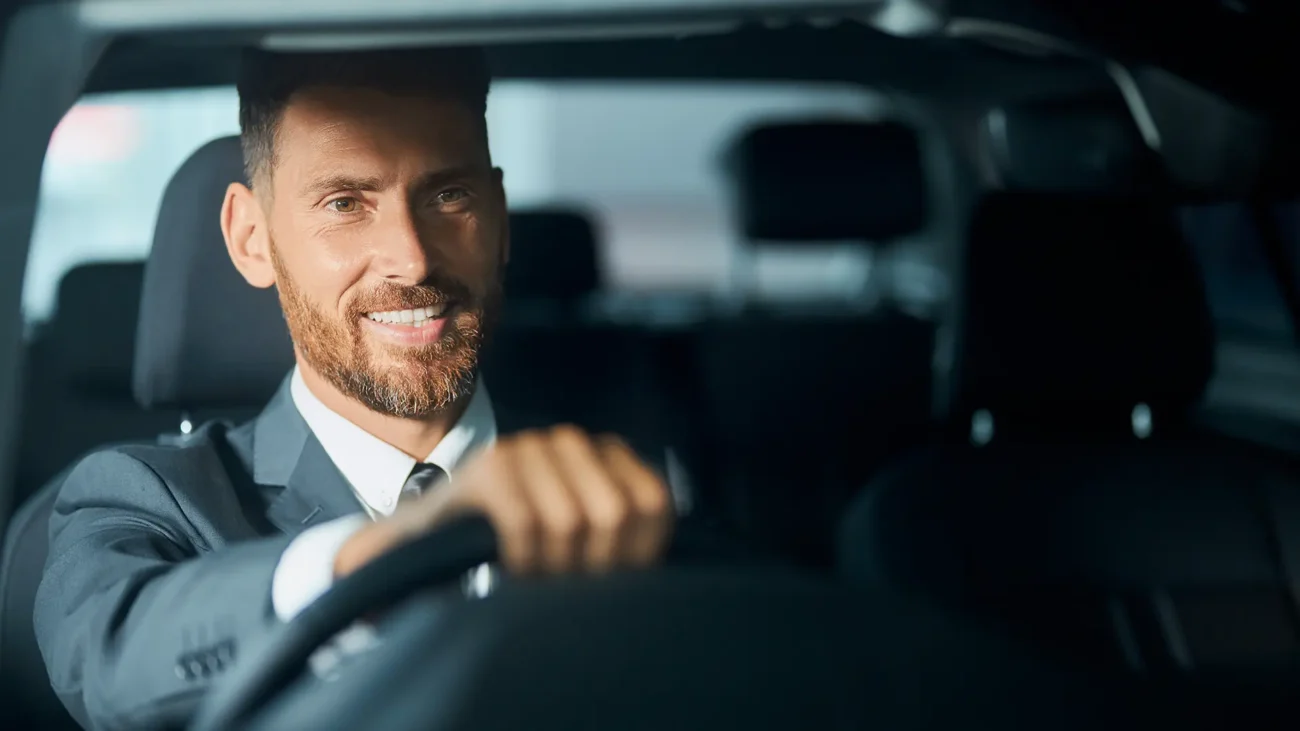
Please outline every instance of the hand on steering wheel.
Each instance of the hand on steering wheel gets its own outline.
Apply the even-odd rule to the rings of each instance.
[[[606,570],[651,565],[664,555],[671,537],[674,517],[668,488],[620,439],[591,437],[573,427],[560,427],[503,438],[459,472],[452,484],[439,487],[386,519],[363,528],[340,554],[335,567],[342,580],[284,628],[253,662],[240,670],[206,700],[193,728],[202,731],[235,730],[296,677],[309,657],[327,639],[363,615],[404,600],[420,588],[445,584],[477,565],[500,557],[510,571],[522,573]]]
[[[574,426],[561,426],[504,437],[457,472],[454,480],[399,508],[394,515],[361,529],[341,550],[335,563],[335,575],[344,577],[384,553],[424,535],[455,518],[471,514],[484,514],[495,530],[504,567],[514,574],[587,572],[598,573],[614,569],[646,567],[661,558],[669,542],[674,516],[668,487],[620,438],[592,436]]]

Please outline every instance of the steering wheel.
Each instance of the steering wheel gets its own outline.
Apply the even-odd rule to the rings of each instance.
[[[298,677],[314,652],[362,616],[398,605],[419,591],[455,583],[473,568],[499,559],[496,535],[486,517],[472,516],[460,519],[381,556],[339,582],[285,626],[252,662],[215,688],[204,701],[191,727],[192,731],[233,731],[252,719],[258,711]],[[758,557],[697,521],[678,520],[668,549],[667,562],[679,566],[701,563],[712,565],[752,563]]]
[[[419,591],[458,581],[467,571],[499,558],[495,533],[485,517],[476,516],[463,518],[385,554],[345,578],[281,629],[253,666],[232,677],[231,683],[216,687],[201,707],[192,727],[193,731],[232,731],[248,721],[264,705],[299,676],[313,652],[365,614],[392,607]]]

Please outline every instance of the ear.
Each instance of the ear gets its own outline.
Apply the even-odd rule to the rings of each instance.
[[[228,186],[221,213],[221,225],[229,256],[237,269],[250,285],[259,288],[267,288],[275,284],[275,273],[271,258],[269,233],[266,216],[259,198],[246,186],[240,183],[232,183]]]
[[[510,256],[510,242],[511,244],[508,202],[504,187],[504,174],[502,168],[493,168],[494,195],[497,200],[497,208],[501,222],[500,260],[499,264],[504,267],[508,263]]]

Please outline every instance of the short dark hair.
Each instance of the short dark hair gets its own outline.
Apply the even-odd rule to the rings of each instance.
[[[471,47],[444,47],[342,52],[276,53],[250,48],[242,54],[237,84],[240,107],[239,117],[245,170],[251,184],[274,162],[276,134],[286,106],[294,93],[313,86],[363,87],[396,93],[427,94],[450,98],[463,103],[477,114],[485,115],[491,77],[483,50]]]

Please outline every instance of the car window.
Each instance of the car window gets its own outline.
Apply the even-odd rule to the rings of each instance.
[[[1229,202],[1186,208],[1181,213],[1181,220],[1186,237],[1200,264],[1213,317],[1221,340],[1251,340],[1290,343],[1294,337],[1289,312],[1279,285],[1272,272],[1258,228],[1247,206],[1240,203]]]
[[[725,291],[741,285],[769,292],[855,290],[866,276],[870,260],[861,246],[771,252],[755,261],[744,255],[734,236],[718,156],[727,139],[757,120],[786,116],[878,117],[887,109],[882,97],[851,86],[690,83],[623,84],[502,82],[493,88],[488,121],[495,161],[504,168],[512,208],[574,203],[592,213],[605,246],[603,257],[608,282],[613,290],[665,290]],[[29,323],[48,318],[60,278],[71,266],[87,261],[143,259],[147,254],[160,197],[168,179],[190,153],[213,138],[237,132],[237,97],[232,87],[194,90],[170,90],[87,96],[67,115],[52,138],[44,170],[38,214],[24,288],[24,314]]]
[[[40,197],[24,283],[23,308],[28,323],[45,319],[53,305],[57,285],[64,272],[81,262],[142,259],[148,251],[161,194],[170,177],[191,152],[207,141],[237,131],[237,109],[230,89],[210,89],[161,92],[99,95],[81,101],[66,115],[51,138],[42,174]]]

